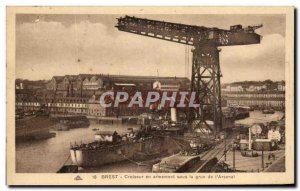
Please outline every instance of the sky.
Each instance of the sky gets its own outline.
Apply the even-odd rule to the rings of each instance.
[[[50,79],[54,76],[84,74],[101,74],[140,75],[190,77],[191,72],[187,73],[187,68],[191,69],[191,63],[187,64],[187,61],[191,62],[191,46],[183,45],[176,43],[123,32],[114,27],[117,22],[116,18],[125,15],[55,15],[19,14],[16,18],[16,78],[35,80]],[[261,44],[240,46],[221,47],[220,58],[220,63],[222,74],[222,83],[249,80],[263,80],[270,79],[275,81],[284,80],[285,50],[285,15],[279,15],[206,15],[129,15],[144,18],[194,25],[227,29],[232,25],[240,24],[244,26],[264,24],[262,28],[256,31],[263,36]]]

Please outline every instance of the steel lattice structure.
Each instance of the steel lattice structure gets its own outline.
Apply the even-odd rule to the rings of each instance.
[[[258,44],[261,40],[261,36],[254,32],[263,25],[255,26],[249,26],[243,29],[241,25],[235,25],[230,27],[230,30],[215,28],[210,28],[202,26],[189,25],[139,18],[128,16],[118,18],[118,22],[117,26],[118,30],[154,38],[194,46],[193,50],[191,84],[191,91],[195,91],[200,102],[200,108],[195,108],[190,119],[198,119],[200,123],[209,127],[206,121],[209,119],[214,122],[214,130],[215,132],[222,128],[221,92],[220,80],[221,74],[219,60],[219,46],[226,46],[241,45]]]

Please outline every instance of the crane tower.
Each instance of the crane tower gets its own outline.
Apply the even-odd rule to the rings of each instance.
[[[221,74],[219,60],[219,55],[220,49],[217,48],[220,46],[229,46],[240,45],[259,44],[261,40],[261,36],[254,31],[257,29],[263,26],[262,25],[254,26],[249,26],[243,29],[242,25],[237,25],[231,26],[229,30],[214,28],[210,28],[202,26],[188,25],[140,18],[128,16],[118,18],[118,22],[117,26],[118,30],[135,34],[178,43],[193,46],[192,55],[191,91],[195,91],[200,104],[200,108],[194,108],[190,119],[197,119],[198,122],[209,127],[206,120],[212,120],[214,123],[214,131],[216,132],[222,128],[221,92],[220,80]]]

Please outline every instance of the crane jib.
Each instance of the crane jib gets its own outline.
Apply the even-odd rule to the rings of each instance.
[[[214,46],[227,46],[240,45],[255,44],[259,44],[262,37],[253,31],[258,28],[262,27],[262,25],[258,26],[249,26],[243,29],[240,25],[231,26],[230,30],[226,30],[217,28],[209,28],[201,26],[197,26],[180,24],[161,21],[158,21],[133,17],[126,16],[122,18],[118,18],[118,24],[116,27],[121,31],[127,32],[154,38],[195,46],[201,44],[214,44]]]

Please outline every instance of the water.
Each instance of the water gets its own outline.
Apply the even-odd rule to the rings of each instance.
[[[264,114],[260,111],[257,110],[255,111],[250,112],[250,117],[245,119],[240,120],[236,120],[235,122],[241,124],[252,125],[254,123],[264,123],[264,124],[268,122],[274,121],[278,121],[279,120],[283,117],[284,113],[279,111],[277,111],[273,114]]]
[[[55,172],[64,164],[68,157],[69,153],[70,143],[74,143],[75,141],[78,143],[86,143],[90,142],[94,140],[94,134],[95,132],[91,129],[98,128],[104,130],[116,130],[120,134],[124,133],[129,127],[138,128],[137,126],[121,125],[107,125],[91,124],[89,128],[82,128],[72,129],[68,131],[56,131],[56,137],[44,140],[28,142],[18,143],[16,146],[16,172],[21,173],[48,173]]]
[[[16,171],[22,173],[53,173],[57,171],[65,162],[69,155],[69,150],[70,142],[74,143],[76,140],[77,144],[81,142],[86,143],[90,142],[94,140],[94,131],[91,130],[95,128],[99,128],[102,130],[115,130],[121,134],[125,132],[128,127],[132,127],[134,126],[120,125],[107,125],[91,124],[89,128],[83,128],[73,129],[69,131],[56,131],[56,137],[45,140],[36,141],[17,144],[16,149]],[[130,161],[125,161],[117,164],[108,165],[97,168],[91,169],[84,169],[83,172],[151,172],[151,165],[145,166],[138,166]],[[238,120],[235,122],[243,124],[264,123],[276,120],[278,120],[283,116],[283,112],[275,112],[275,114],[264,114],[260,111],[254,111],[250,113],[250,117],[242,120]],[[136,125],[134,128],[138,128]]]

